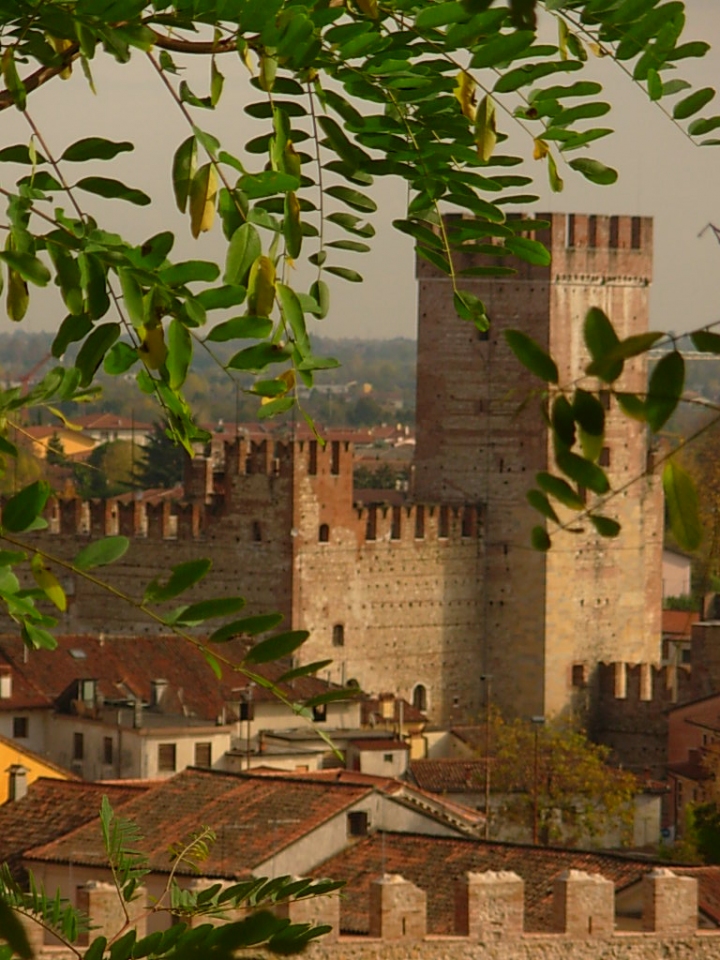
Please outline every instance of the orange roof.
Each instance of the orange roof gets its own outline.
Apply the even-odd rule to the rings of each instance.
[[[663,609],[662,614],[662,632],[664,636],[670,636],[677,639],[684,639],[691,640],[691,635],[692,625],[700,621],[700,614],[696,611],[669,610]]]

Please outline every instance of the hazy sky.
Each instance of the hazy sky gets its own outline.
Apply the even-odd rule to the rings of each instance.
[[[615,108],[601,123],[614,128],[617,134],[591,146],[590,154],[618,168],[621,180],[613,187],[592,186],[570,170],[562,171],[566,190],[558,196],[547,190],[545,166],[528,160],[528,171],[539,176],[540,210],[650,215],[655,218],[655,278],[652,295],[652,325],[657,329],[683,330],[719,320],[720,247],[709,232],[700,239],[697,235],[710,220],[720,225],[720,147],[695,148],[614,64],[601,60],[592,66]],[[185,122],[142,55],[136,54],[131,65],[120,67],[102,56],[94,66],[98,96],[91,95],[78,67],[70,81],[52,81],[29,98],[30,111],[54,152],[60,154],[66,145],[83,136],[96,135],[135,141],[137,149],[97,171],[145,189],[156,200],[151,207],[137,208],[115,201],[95,201],[89,197],[85,208],[103,216],[112,211],[114,226],[138,241],[166,228],[179,236],[172,257],[217,257],[221,249],[217,236],[207,235],[195,242],[189,236],[188,222],[174,210],[170,180],[170,162],[175,146],[189,134]],[[373,253],[344,260],[365,275],[364,285],[334,281],[331,315],[316,327],[316,332],[336,337],[414,337],[416,304],[412,247],[410,239],[393,231],[391,220],[404,214],[405,188],[397,182],[379,185],[374,194],[380,208],[374,219],[378,234]],[[238,151],[253,123],[241,109],[247,97],[247,74],[234,57],[224,57],[221,65],[228,78],[221,112],[216,115],[196,110],[197,122],[218,134],[227,149]],[[705,39],[716,47],[703,61],[681,61],[676,75],[702,86],[715,86],[720,78],[720,3],[716,0],[687,0],[687,39]],[[54,328],[63,316],[60,300],[36,293],[27,328]],[[14,109],[1,113],[2,145],[28,141],[28,124]],[[189,82],[204,94],[207,77],[195,71]],[[7,184],[17,174],[6,164],[0,171],[0,182]],[[720,113],[720,97],[703,114]],[[14,326],[2,313],[0,330]],[[265,131],[259,125],[253,136]],[[78,167],[77,178],[86,173]]]

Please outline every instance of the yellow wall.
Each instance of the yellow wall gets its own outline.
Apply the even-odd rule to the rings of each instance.
[[[9,775],[8,768],[16,764],[22,764],[28,771],[27,779],[28,785],[40,777],[46,777],[66,780],[71,778],[70,772],[64,772],[59,768],[46,762],[40,757],[21,748],[13,741],[0,738],[0,805],[8,800]]]

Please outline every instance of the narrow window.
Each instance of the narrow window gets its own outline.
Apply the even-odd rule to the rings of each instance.
[[[601,451],[598,462],[601,467],[609,467],[611,463],[610,447],[604,446]]]
[[[318,538],[319,542],[329,542],[329,527],[327,523],[322,523],[319,528]]]
[[[176,743],[158,744],[158,770],[164,772],[174,772],[176,769]]]
[[[197,742],[195,745],[195,751],[194,764],[196,767],[211,768],[212,764],[212,746],[210,742]]]
[[[575,688],[584,688],[587,684],[586,680],[585,665],[581,663],[579,664],[573,664],[572,669],[572,686]]]
[[[339,441],[332,441],[331,446],[331,472],[334,476],[340,474],[340,446]]]
[[[418,711],[425,712],[427,709],[427,692],[426,687],[422,684],[417,684],[414,689],[413,694],[413,705]]]
[[[371,505],[368,509],[367,523],[366,528],[366,539],[373,542],[376,538],[377,532],[377,510],[375,505]]]
[[[13,717],[13,738],[28,738],[28,717]]]
[[[103,763],[108,766],[113,765],[113,741],[112,737],[103,737]]]
[[[262,542],[262,534],[261,523],[257,520],[252,521],[252,538],[254,542]]]
[[[308,471],[310,475],[317,475],[317,440],[311,440],[309,444],[309,460]]]
[[[575,231],[576,223],[574,214],[569,214],[567,218],[567,229],[566,246],[569,248],[575,248]]]
[[[425,534],[424,511],[424,506],[418,505],[415,510],[415,539],[424,539]]]
[[[598,393],[598,398],[603,407],[604,410],[609,410],[611,405],[611,395],[610,391],[605,389],[601,389]]]
[[[240,702],[239,709],[239,721],[252,721],[254,718],[254,703],[250,700],[244,700]]]
[[[77,761],[83,760],[84,756],[84,737],[82,733],[73,733],[73,759]]]
[[[588,247],[593,248],[597,247],[597,216],[592,215],[588,217]]]
[[[461,534],[463,538],[472,538],[475,534],[475,522],[476,518],[474,509],[469,506],[464,506],[462,514],[462,523]]]
[[[440,506],[438,533],[439,538],[446,539],[449,535],[449,508],[446,506]]]
[[[631,249],[641,249],[641,229],[642,223],[640,217],[632,217],[631,222]]]
[[[392,509],[391,532],[391,539],[396,540],[401,539],[401,508],[397,506],[393,506]]]
[[[610,218],[609,229],[609,248],[617,249],[619,245],[619,216],[613,216]]]
[[[312,707],[313,719],[314,722],[322,722],[326,721],[327,717],[327,704],[319,704]]]
[[[332,637],[332,642],[333,646],[338,647],[344,646],[344,624],[338,623],[333,626]]]
[[[487,327],[486,329],[478,330],[477,337],[479,341],[484,342],[489,342],[489,330]]]

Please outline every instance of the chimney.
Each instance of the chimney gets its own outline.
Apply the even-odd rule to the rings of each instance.
[[[8,768],[9,778],[9,783],[8,798],[12,801],[16,801],[21,799],[26,796],[28,788],[27,776],[29,772],[27,768],[20,764],[13,764]]]
[[[142,727],[143,711],[143,702],[139,699],[134,700],[132,705],[133,709],[133,726],[136,730]]]

